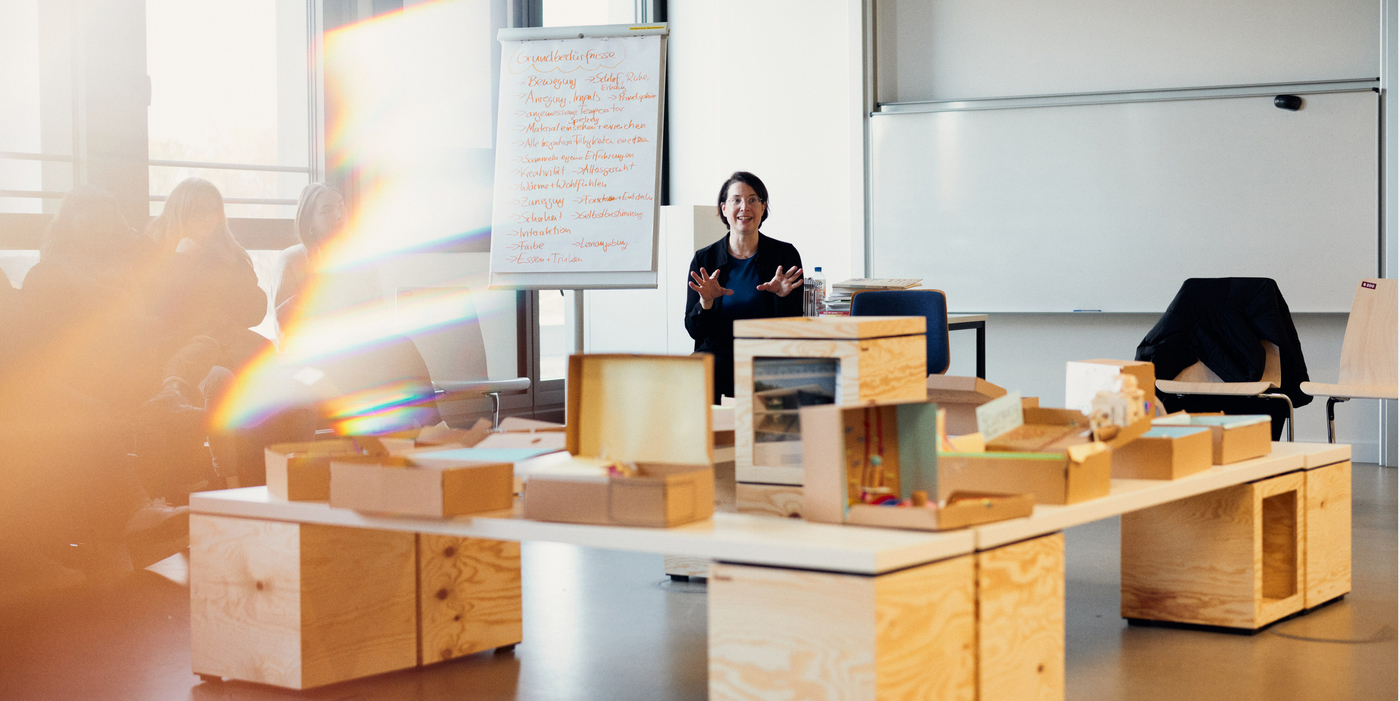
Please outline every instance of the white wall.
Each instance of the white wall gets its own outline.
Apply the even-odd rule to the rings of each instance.
[[[770,191],[770,214],[762,233],[796,245],[806,267],[822,266],[829,281],[861,276],[864,227],[863,174],[861,1],[857,0],[672,0],[669,4],[668,80],[670,155],[670,204],[682,205],[715,204],[720,184],[735,170],[747,170],[761,177]]]

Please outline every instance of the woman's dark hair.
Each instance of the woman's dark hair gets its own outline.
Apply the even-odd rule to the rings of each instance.
[[[723,184],[719,192],[717,203],[720,218],[727,226],[730,224],[724,214],[723,210],[729,187],[735,183],[744,183],[751,187],[765,206],[764,211],[760,219],[760,224],[765,221],[769,213],[768,200],[768,192],[763,182],[754,174],[744,171],[735,171]]]
[[[110,194],[91,185],[79,185],[64,197],[56,215],[47,227],[41,244],[40,255],[41,261],[67,258],[79,258],[101,260],[131,246],[131,240],[137,235],[122,214],[117,200]]]

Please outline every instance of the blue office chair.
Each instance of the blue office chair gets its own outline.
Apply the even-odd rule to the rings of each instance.
[[[945,374],[950,364],[950,359],[946,295],[940,290],[873,290],[858,293],[851,298],[851,316],[922,316],[926,318],[927,366],[929,374]]]

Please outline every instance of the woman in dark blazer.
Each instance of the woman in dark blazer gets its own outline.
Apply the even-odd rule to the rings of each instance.
[[[768,215],[768,192],[762,181],[751,173],[740,171],[732,174],[720,189],[718,200],[719,217],[729,226],[729,233],[722,239],[696,253],[691,264],[685,323],[697,351],[714,354],[714,401],[718,404],[720,395],[734,395],[733,322],[738,319],[802,316],[803,310],[802,298],[798,291],[804,282],[800,254],[793,245],[764,236],[758,228]]]

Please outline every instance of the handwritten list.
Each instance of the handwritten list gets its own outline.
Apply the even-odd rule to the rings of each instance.
[[[503,42],[491,260],[492,272],[633,271],[651,270],[660,131],[661,36],[640,36]]]

